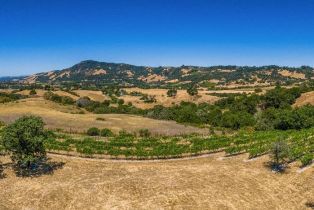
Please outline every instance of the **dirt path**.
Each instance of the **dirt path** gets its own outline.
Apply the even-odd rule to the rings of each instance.
[[[300,173],[295,173],[297,167],[291,166],[286,174],[273,174],[263,165],[267,160],[266,156],[251,162],[243,162],[245,154],[222,160],[216,160],[222,155],[218,153],[210,156],[179,160],[139,162],[126,162],[106,160],[94,160],[75,157],[68,157],[54,156],[51,160],[64,163],[63,168],[55,171],[53,175],[46,175],[35,178],[19,178],[9,169],[5,170],[6,178],[0,179],[0,209],[108,209],[276,209],[306,209],[306,203],[314,202],[314,172],[313,168]],[[9,160],[1,160],[6,163]]]

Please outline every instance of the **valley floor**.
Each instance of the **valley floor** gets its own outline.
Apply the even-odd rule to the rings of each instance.
[[[268,157],[264,156],[252,161],[247,161],[247,154],[224,158],[222,152],[205,157],[162,161],[124,161],[98,160],[59,156],[51,156],[52,161],[65,163],[62,168],[55,170],[54,174],[31,178],[18,178],[8,166],[5,170],[6,177],[0,180],[0,209],[108,209],[306,209],[310,209],[309,205],[314,202],[314,168],[312,167],[300,173],[297,172],[298,168],[292,164],[285,174],[274,174],[265,165]],[[8,159],[1,158],[3,163],[9,163]]]

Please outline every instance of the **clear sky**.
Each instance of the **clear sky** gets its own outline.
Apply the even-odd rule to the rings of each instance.
[[[102,61],[121,62],[133,64],[157,66],[162,65],[201,65],[205,66],[216,65],[264,65],[273,64],[293,66],[308,65],[314,66],[314,0],[83,0],[0,0],[0,76],[9,75],[23,75],[68,67],[80,61],[90,59]]]

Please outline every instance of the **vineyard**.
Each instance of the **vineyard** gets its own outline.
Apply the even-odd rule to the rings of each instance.
[[[97,137],[98,138],[91,137],[73,136],[62,134],[55,134],[48,139],[45,143],[47,150],[51,152],[66,154],[64,153],[80,155],[86,157],[104,157],[124,159],[153,159],[176,158],[225,151],[227,156],[235,155],[243,153],[248,153],[250,158],[254,158],[266,154],[270,152],[274,143],[280,141],[288,145],[288,162],[301,161],[302,166],[308,165],[312,162],[314,153],[314,129],[305,129],[297,131],[296,130],[282,131],[259,131],[253,132],[245,131],[241,131],[236,134],[227,136],[227,135],[222,136],[216,135],[209,136],[191,135],[171,137],[150,137],[142,138],[123,132],[114,137],[105,138]]]

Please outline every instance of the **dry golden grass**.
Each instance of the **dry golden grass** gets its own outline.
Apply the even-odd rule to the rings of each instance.
[[[79,90],[73,91],[76,93],[81,97],[83,97],[87,96],[91,99],[95,101],[103,102],[105,100],[109,100],[110,98],[104,95],[103,94],[101,91],[80,90]],[[67,92],[59,90],[55,91],[51,91],[61,96],[68,96],[75,100],[76,100],[80,97],[71,94]],[[43,98],[44,94],[48,91],[40,89],[36,89],[37,94],[36,95]],[[30,90],[23,90],[16,93],[19,94],[29,96]]]
[[[292,165],[286,174],[275,174],[263,165],[267,161],[267,157],[262,157],[254,161],[248,162],[242,161],[248,157],[243,155],[221,160],[222,153],[200,158],[164,161],[151,161],[137,162],[125,161],[93,160],[72,157],[51,156],[53,161],[64,162],[63,168],[57,170],[51,175],[45,175],[35,178],[17,178],[10,168],[5,169],[6,178],[0,179],[0,209],[30,209],[35,210],[58,209],[74,210],[105,209],[243,209],[280,209],[284,210],[295,209],[307,209],[306,203],[314,203],[314,171],[313,167],[301,173],[296,173],[296,168]],[[1,158],[3,163],[9,163],[7,158]]]
[[[47,91],[40,89],[36,89],[36,95],[42,97],[45,95],[43,94],[47,92]],[[24,96],[29,96],[30,94],[30,90],[24,90],[17,92],[17,94],[26,95]]]
[[[147,82],[148,83],[156,82],[161,81],[167,80],[166,79],[166,77],[160,75],[154,74],[150,74],[146,77],[142,76],[137,79]]]
[[[59,90],[57,91],[52,91],[52,92],[61,96],[66,96],[70,97],[75,100],[77,100],[79,97],[76,96],[64,91]],[[36,95],[40,97],[43,97],[46,92],[48,92],[48,91],[40,89],[36,89]],[[17,94],[26,95],[24,96],[29,96],[30,90],[25,90],[17,92]]]
[[[147,94],[151,96],[155,96],[155,97],[157,101],[156,103],[145,103],[141,100],[140,99],[141,97],[126,95],[121,97],[126,103],[130,102],[135,106],[139,108],[145,109],[152,108],[156,105],[162,105],[168,107],[175,105],[173,104],[178,104],[182,101],[198,103],[202,103],[205,102],[209,103],[213,103],[218,100],[219,100],[219,98],[215,96],[207,95],[205,94],[209,91],[199,91],[199,96],[191,96],[185,91],[187,90],[178,90],[177,95],[176,97],[167,97],[167,90],[165,89],[150,89],[130,88],[126,88],[125,90],[129,93],[134,92],[132,91],[140,92],[144,94]]]
[[[298,98],[293,106],[298,107],[303,106],[308,104],[313,105],[314,105],[314,91],[310,91],[312,92],[308,92],[304,93]]]
[[[0,89],[0,92],[5,93],[10,93],[14,90],[10,89]]]
[[[146,118],[139,116],[120,114],[93,114],[89,113],[83,114],[76,114],[82,111],[74,106],[64,106],[48,101],[44,100],[41,98],[31,98],[5,104],[0,104],[0,119],[8,123],[12,122],[21,116],[29,114],[40,116],[43,118],[49,129],[62,129],[69,132],[69,131],[83,133],[90,127],[107,128],[112,129],[115,133],[122,129],[132,132],[136,132],[140,129],[147,128],[154,134],[173,135],[183,134],[196,132],[199,133],[206,133],[207,129],[201,129],[190,126],[184,126],[172,121],[165,121]],[[95,120],[98,118],[103,118],[105,121]]]
[[[67,96],[75,100],[77,100],[79,97],[64,91],[59,91],[61,90],[57,91],[54,91],[54,93],[59,95],[62,96]]]
[[[110,98],[106,96],[100,91],[83,90],[75,90],[77,91],[73,91],[75,92],[79,95],[81,96],[79,97],[86,97],[86,96],[90,98],[92,100],[102,102],[105,100],[110,100]]]
[[[296,72],[292,72],[287,70],[282,70],[278,72],[279,74],[283,76],[288,77],[299,79],[306,79],[305,76],[305,74]]]

